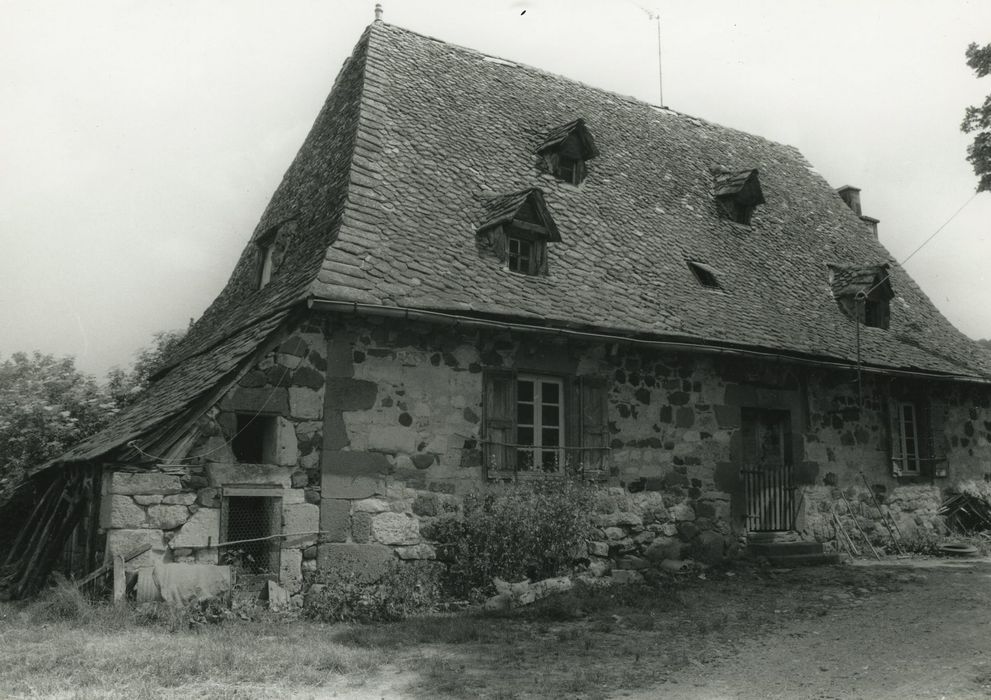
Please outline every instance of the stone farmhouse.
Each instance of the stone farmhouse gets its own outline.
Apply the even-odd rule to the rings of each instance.
[[[836,545],[835,513],[877,520],[867,488],[896,519],[904,536],[939,525],[936,513],[944,490],[964,479],[985,479],[991,470],[991,362],[982,349],[950,324],[877,239],[877,221],[862,214],[858,189],[832,187],[794,148],[376,21],[361,36],[307,137],[258,223],[222,293],[202,315],[144,399],[108,428],[32,475],[40,506],[24,513],[24,532],[6,558],[8,596],[36,590],[56,561],[82,576],[113,555],[150,545],[129,567],[165,562],[220,562],[234,549],[297,595],[307,570],[354,570],[371,577],[392,561],[435,558],[429,523],[456,508],[460,495],[513,482],[571,478],[599,484],[607,496],[588,555],[590,569],[630,580],[657,558],[734,556],[749,537],[775,531]]]

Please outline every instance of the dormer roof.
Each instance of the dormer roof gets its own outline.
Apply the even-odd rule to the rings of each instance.
[[[727,198],[732,199],[742,205],[754,207],[765,203],[759,179],[758,169],[754,168],[732,171],[724,169],[717,169],[715,173],[715,197],[720,198]]]
[[[478,229],[478,233],[502,225],[518,225],[534,233],[538,234],[548,242],[561,242],[561,237],[558,228],[549,212],[541,190],[535,187],[520,191],[497,195],[485,199],[483,203],[483,217]]]
[[[829,265],[832,275],[831,286],[834,297],[849,297],[868,296],[873,299],[880,299],[891,300],[894,296],[889,276],[889,265],[885,263],[877,265],[851,266]]]
[[[586,160],[594,159],[599,153],[591,133],[581,117],[551,129],[536,150],[537,154],[541,154],[563,148],[567,145],[575,148],[576,152],[566,154],[571,157]]]

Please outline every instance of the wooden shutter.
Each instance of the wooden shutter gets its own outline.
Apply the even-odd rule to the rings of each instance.
[[[507,446],[515,443],[516,381],[515,373],[508,371],[487,371],[484,375],[484,430],[483,441],[484,447],[485,469],[489,471],[511,471],[515,469],[515,449]]]
[[[948,405],[934,401],[928,404],[928,452],[926,456],[930,458],[930,474],[944,476],[948,475],[947,444],[945,425]]]
[[[894,399],[888,399],[889,428],[889,439],[892,473],[897,476],[902,474],[903,464],[901,429],[901,418],[900,405],[898,401]]]
[[[581,436],[582,462],[587,470],[605,470],[608,463],[606,449],[588,449],[592,448],[607,448],[609,444],[608,403],[608,385],[605,379],[598,377],[580,377],[580,384],[581,402],[580,400]]]

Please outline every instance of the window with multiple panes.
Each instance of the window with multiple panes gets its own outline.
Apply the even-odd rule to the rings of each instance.
[[[909,402],[897,402],[899,433],[897,437],[900,443],[900,471],[909,474],[916,474],[920,472],[920,454],[918,418],[914,404]]]
[[[564,154],[560,154],[557,159],[554,170],[556,175],[561,179],[568,183],[576,185],[581,184],[585,177],[586,169],[584,160],[570,157]]]
[[[508,266],[510,271],[528,274],[536,274],[535,264],[537,257],[535,254],[535,244],[531,241],[511,236],[507,240],[507,250]]]
[[[891,457],[892,471],[895,476],[911,477],[915,476],[938,477],[946,476],[947,470],[945,447],[945,418],[946,406],[927,399],[909,400],[894,398],[889,403]]]
[[[582,474],[602,474],[608,463],[609,435],[606,379],[598,377],[570,377],[535,374],[508,370],[491,370],[484,373],[483,431],[482,438],[484,465],[490,477],[501,478],[515,474],[545,475]]]
[[[516,462],[518,470],[552,472],[560,471],[565,459],[564,449],[565,443],[564,387],[562,379],[520,374],[517,380],[516,397],[516,441],[517,447]]]

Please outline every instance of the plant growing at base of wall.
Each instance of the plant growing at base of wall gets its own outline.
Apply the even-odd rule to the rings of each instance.
[[[439,550],[449,566],[444,580],[450,594],[476,600],[492,592],[494,576],[514,582],[526,578],[537,580],[569,572],[576,559],[582,556],[592,528],[589,515],[592,511],[593,494],[590,488],[565,479],[555,479],[514,485],[499,493],[469,494],[464,498],[463,517],[435,523],[432,537],[440,543]]]

